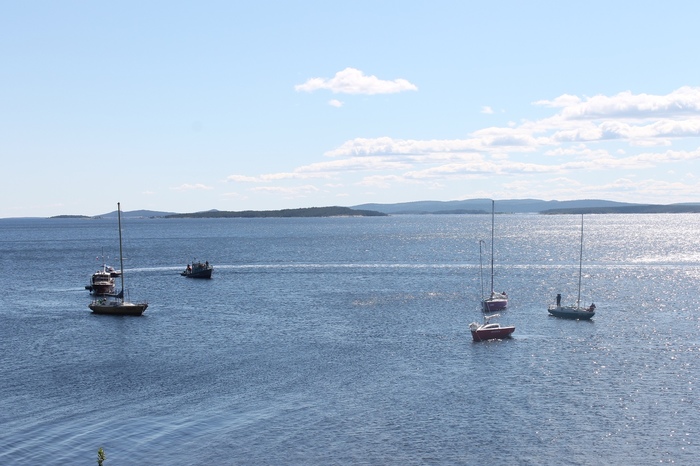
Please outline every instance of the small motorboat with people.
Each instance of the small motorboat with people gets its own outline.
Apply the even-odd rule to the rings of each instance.
[[[114,269],[114,267],[108,265],[104,265],[104,269],[108,272],[109,272],[111,277],[116,278],[120,277],[121,275],[121,270],[118,270]]]
[[[484,324],[479,324],[473,321],[469,326],[474,341],[477,342],[495,339],[499,339],[510,338],[511,334],[515,331],[515,326],[502,326],[498,323],[492,323],[490,320],[501,316],[498,314],[484,316]]]
[[[213,267],[208,261],[202,262],[198,262],[193,261],[192,265],[187,264],[186,268],[182,273],[181,271],[181,276],[184,276],[188,278],[193,278],[210,279],[213,271]]]

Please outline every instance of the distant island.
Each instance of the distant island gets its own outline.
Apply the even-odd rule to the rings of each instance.
[[[352,209],[348,207],[342,207],[334,206],[332,207],[319,207],[292,209],[275,210],[265,211],[222,211],[214,210],[202,212],[166,215],[162,218],[283,218],[326,217],[356,217],[387,216],[388,214],[376,211]]]
[[[489,214],[491,210],[491,198],[446,201],[421,201],[387,204],[366,204],[347,207],[339,206],[270,210],[225,211],[213,210],[190,213],[182,213],[142,210],[122,212],[122,217],[129,218],[293,218],[316,217],[369,217],[395,215],[482,215]],[[589,199],[566,201],[547,201],[535,199],[516,199],[512,200],[495,200],[496,214],[535,214],[552,215],[575,214],[645,214],[668,213],[700,213],[700,203],[682,203],[665,205],[653,204],[636,204],[594,199]],[[61,215],[50,217],[52,219],[116,219],[117,211],[95,216],[75,215]]]

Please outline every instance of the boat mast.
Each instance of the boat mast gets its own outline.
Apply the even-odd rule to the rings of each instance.
[[[583,214],[581,214],[581,228],[580,251],[579,274],[578,287],[577,308],[581,307],[580,306],[581,292],[582,268],[583,243]]]
[[[480,258],[480,275],[481,293],[482,303],[484,299],[484,295],[483,274],[483,270],[482,249],[482,244],[485,244],[484,240],[479,240]]]
[[[495,202],[496,201],[492,200],[492,220],[491,255],[491,292],[493,295],[494,289],[494,236],[495,214]]]
[[[119,238],[120,260],[120,265],[121,275],[120,273],[121,281],[121,298],[123,301],[124,285],[124,273],[123,258],[122,243],[121,220],[120,208],[120,204],[118,201],[118,216]]]

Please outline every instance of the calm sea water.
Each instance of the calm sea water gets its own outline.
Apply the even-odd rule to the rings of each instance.
[[[0,465],[95,464],[98,447],[104,447],[110,465],[273,464],[693,464],[700,455],[700,215],[592,215],[585,218],[583,299],[599,308],[591,323],[549,318],[546,308],[560,292],[566,304],[576,300],[580,216],[500,215],[496,218],[496,288],[508,291],[511,303],[500,322],[517,326],[512,339],[473,344],[467,324],[481,319],[478,239],[490,240],[490,216],[396,216],[384,218],[179,220],[123,219],[126,279],[131,299],[148,299],[150,306],[142,318],[92,315],[85,286],[103,258],[118,268],[118,232],[114,220],[0,219]],[[192,258],[210,261],[216,268],[210,281],[187,280],[178,274]]]

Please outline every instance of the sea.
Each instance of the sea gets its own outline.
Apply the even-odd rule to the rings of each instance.
[[[697,464],[700,450],[700,214],[565,215],[503,214],[495,216],[494,288],[509,293],[509,305],[497,321],[517,327],[511,339],[474,343],[468,325],[483,320],[479,299],[491,289],[491,215],[399,215],[384,217],[219,219],[122,218],[125,287],[130,301],[148,300],[149,307],[142,317],[95,316],[89,309],[89,277],[105,263],[119,268],[118,221],[106,218],[0,219],[0,465],[94,465],[101,447],[108,465],[465,465],[510,464],[606,465]],[[578,301],[581,220],[584,224],[581,302],[598,306],[591,322],[549,317],[547,308],[561,292],[563,305]],[[212,280],[194,280],[179,275],[194,260],[208,261],[215,267]]]

